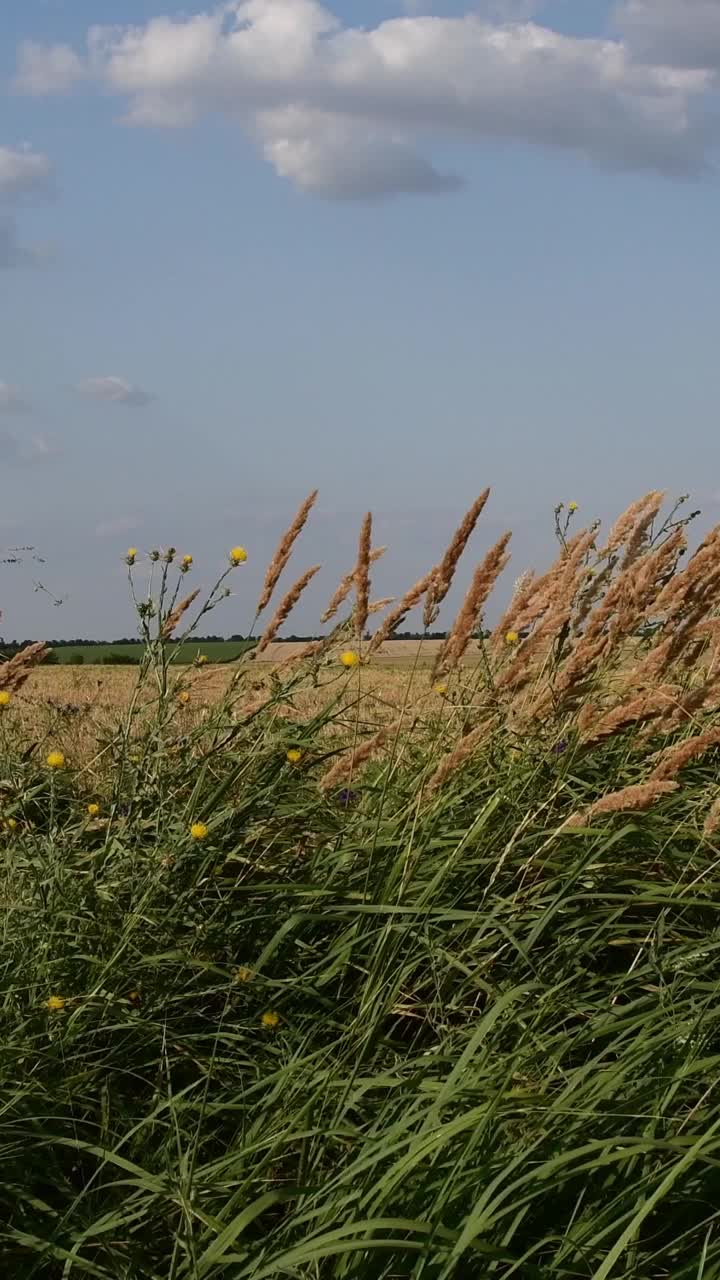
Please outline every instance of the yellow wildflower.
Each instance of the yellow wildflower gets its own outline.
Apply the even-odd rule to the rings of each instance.
[[[0,690],[0,707],[4,707],[8,705],[11,701],[12,696],[10,692],[6,690]]]
[[[243,563],[247,560],[247,551],[241,546],[237,546],[232,548],[229,554],[230,564],[235,567]]]
[[[131,547],[127,550],[125,559],[128,566],[134,565],[137,555],[137,548]]]
[[[445,695],[448,691],[448,685],[445,683],[437,683],[434,688],[434,692],[440,695]]]
[[[197,666],[207,665],[208,661],[208,656],[204,654],[199,654],[195,660]]]
[[[48,755],[46,759],[47,766],[52,769],[60,769],[64,767],[65,763],[65,756],[60,750],[53,750]]]
[[[238,966],[234,972],[234,980],[239,983],[242,983],[251,981],[253,977],[253,971],[249,968],[245,966]]]
[[[135,1004],[139,1004],[141,1001],[141,995],[139,990],[133,988],[128,994],[128,999],[130,1003]]]
[[[51,995],[46,1003],[46,1007],[51,1011],[59,1011],[65,1008],[66,1002],[65,998],[55,995]]]
[[[578,508],[578,503],[572,500],[568,505],[568,511],[573,514]]]
[[[360,657],[358,653],[351,650],[349,650],[342,653],[340,657],[340,661],[343,666],[349,669],[355,667],[360,663]]]
[[[190,828],[190,834],[192,838],[197,841],[201,841],[205,839],[209,833],[209,829],[205,823],[201,822],[194,822]]]
[[[274,1011],[270,1010],[263,1013],[261,1019],[261,1023],[264,1028],[270,1029],[274,1029],[279,1025],[280,1019],[279,1015]]]
[[[192,566],[193,562],[193,556],[189,554],[185,554],[182,558],[181,563],[183,569],[187,570]]]
[[[98,816],[100,812],[100,806],[97,802],[92,802],[87,805],[87,812],[90,817],[94,818]]]
[[[10,816],[5,822],[6,829],[10,831],[14,831],[18,828],[18,823],[16,819]]]
[[[511,630],[506,633],[505,640],[506,644],[510,646],[517,645],[520,639],[519,634],[515,631]]]
[[[177,699],[180,704],[185,705],[189,702],[190,698],[190,693],[187,691],[182,691],[177,695]]]
[[[301,750],[294,748],[287,751],[286,756],[289,763],[294,764],[299,763],[302,759],[303,754]]]

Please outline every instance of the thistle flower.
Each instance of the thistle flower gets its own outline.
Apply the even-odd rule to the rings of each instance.
[[[340,662],[345,668],[350,669],[356,666],[360,663],[360,658],[358,653],[354,651],[349,650],[344,652],[340,656]]]
[[[47,766],[51,769],[60,769],[64,767],[66,762],[64,754],[58,750],[53,750],[48,755],[46,759]]]
[[[177,700],[181,705],[185,705],[189,702],[190,698],[190,693],[186,690],[182,690],[177,696]]]
[[[207,664],[209,659],[207,655],[203,654],[198,654],[195,660],[195,666],[202,666]]]
[[[286,756],[287,761],[292,764],[297,764],[303,759],[303,752],[299,749],[293,748],[287,751]]]
[[[209,829],[205,823],[197,821],[193,823],[190,828],[190,833],[192,840],[199,841],[205,840],[209,833]]]
[[[183,556],[181,562],[181,573],[187,573],[192,566],[193,562],[193,555],[187,554]]]
[[[241,546],[235,546],[230,550],[229,557],[231,566],[235,567],[247,561],[247,551]]]
[[[505,641],[506,645],[511,646],[518,645],[520,638],[518,632],[510,629],[505,635]]]
[[[274,1011],[270,1010],[263,1013],[261,1017],[261,1023],[264,1028],[274,1030],[279,1025],[280,1019],[279,1015]]]
[[[572,500],[568,505],[568,513],[574,513],[578,508],[578,503]]]
[[[133,547],[129,547],[126,553],[125,560],[127,565],[130,566],[134,565],[136,560],[137,554],[137,548]]]
[[[100,806],[97,802],[92,802],[87,805],[87,812],[90,817],[94,818],[98,816],[100,812]]]
[[[11,695],[9,691],[5,690],[0,690],[0,708],[5,707],[10,703],[11,699]]]
[[[66,1000],[63,996],[53,995],[46,1001],[46,1007],[53,1012],[64,1010],[66,1004]]]

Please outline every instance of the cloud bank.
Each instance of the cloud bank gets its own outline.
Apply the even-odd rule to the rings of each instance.
[[[150,403],[153,398],[152,394],[138,387],[134,386],[123,378],[115,376],[101,376],[84,379],[76,385],[77,392],[86,398],[134,407],[141,407]]]
[[[371,198],[396,194],[444,192],[458,186],[462,177],[439,170],[427,154],[437,142],[476,144],[498,139],[567,150],[605,168],[687,176],[700,173],[708,163],[707,102],[720,61],[709,48],[716,35],[720,54],[720,6],[716,0],[625,0],[615,11],[617,38],[570,37],[527,17],[542,5],[492,4],[458,18],[408,14],[368,28],[347,26],[317,0],[233,0],[210,12],[184,17],[159,17],[139,26],[92,26],[83,50],[25,44],[20,52],[16,87],[32,94],[64,92],[82,80],[124,98],[127,123],[181,129],[207,113],[223,113],[255,139],[278,174],[305,191],[333,198]]]

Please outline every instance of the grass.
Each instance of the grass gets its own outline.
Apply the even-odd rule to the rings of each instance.
[[[112,643],[108,644],[62,645],[54,651],[60,664],[81,664],[97,665],[114,663],[120,658],[129,659],[133,662],[139,663],[142,657],[142,648],[137,644]],[[212,641],[201,645],[194,643],[180,646],[174,660],[180,664],[192,664],[200,652],[207,656],[209,663],[224,663],[236,661],[248,647],[246,642],[220,641]]]
[[[0,1255],[13,1278],[97,1276],[103,1280],[300,1280],[480,1277],[712,1280],[720,1276],[720,847],[707,816],[717,796],[717,747],[698,753],[674,771],[678,788],[650,807],[581,820],[597,798],[650,782],[660,753],[715,726],[713,642],[703,630],[715,605],[695,617],[700,577],[713,592],[712,561],[672,567],[679,584],[696,582],[680,612],[667,608],[662,632],[633,640],[643,608],[640,587],[664,542],[648,521],[634,561],[624,562],[642,515],[635,513],[616,557],[617,606],[604,622],[602,663],[584,662],[580,685],[570,677],[607,596],[600,596],[572,642],[553,587],[545,610],[511,642],[468,640],[475,663],[450,665],[439,691],[424,670],[344,669],[338,656],[352,644],[353,617],[341,623],[324,650],[284,668],[258,669],[248,658],[224,673],[170,666],[161,631],[171,605],[158,603],[140,671],[106,673],[118,693],[82,740],[74,716],[46,704],[54,678],[91,689],[91,673],[37,669],[0,714],[3,753],[0,982]],[[641,673],[653,670],[652,689],[674,689],[666,711],[601,731],[609,712],[636,703]],[[587,546],[571,587],[578,618],[594,552]],[[472,737],[472,746],[435,787],[432,776]],[[685,631],[694,654],[656,647]],[[566,589],[573,544],[568,535],[559,563]],[[395,725],[361,765],[358,748]],[[634,631],[620,626],[633,582]],[[323,782],[339,760],[348,768],[336,785]],[[63,751],[64,764],[48,766],[52,749]],[[668,582],[652,580],[655,602]]]

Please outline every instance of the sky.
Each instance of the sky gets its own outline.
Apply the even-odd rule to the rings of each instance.
[[[211,628],[226,635],[245,631],[276,538],[309,489],[320,488],[317,509],[296,553],[295,571],[321,561],[323,569],[296,618],[297,630],[309,629],[353,557],[362,514],[373,510],[376,542],[390,547],[377,569],[376,594],[398,594],[438,558],[462,512],[487,484],[493,489],[457,588],[504,529],[514,530],[506,587],[530,565],[541,569],[553,552],[553,507],[577,501],[583,518],[607,520],[651,487],[689,493],[711,521],[720,520],[717,324],[718,301],[720,0],[354,0],[236,0],[221,4],[146,0],[4,0],[0,12],[0,560],[23,545],[22,563],[1,565],[0,630],[5,638],[133,635],[123,558],[126,548],[176,547],[193,555],[195,585],[210,587],[231,546],[242,544],[249,554]]]

